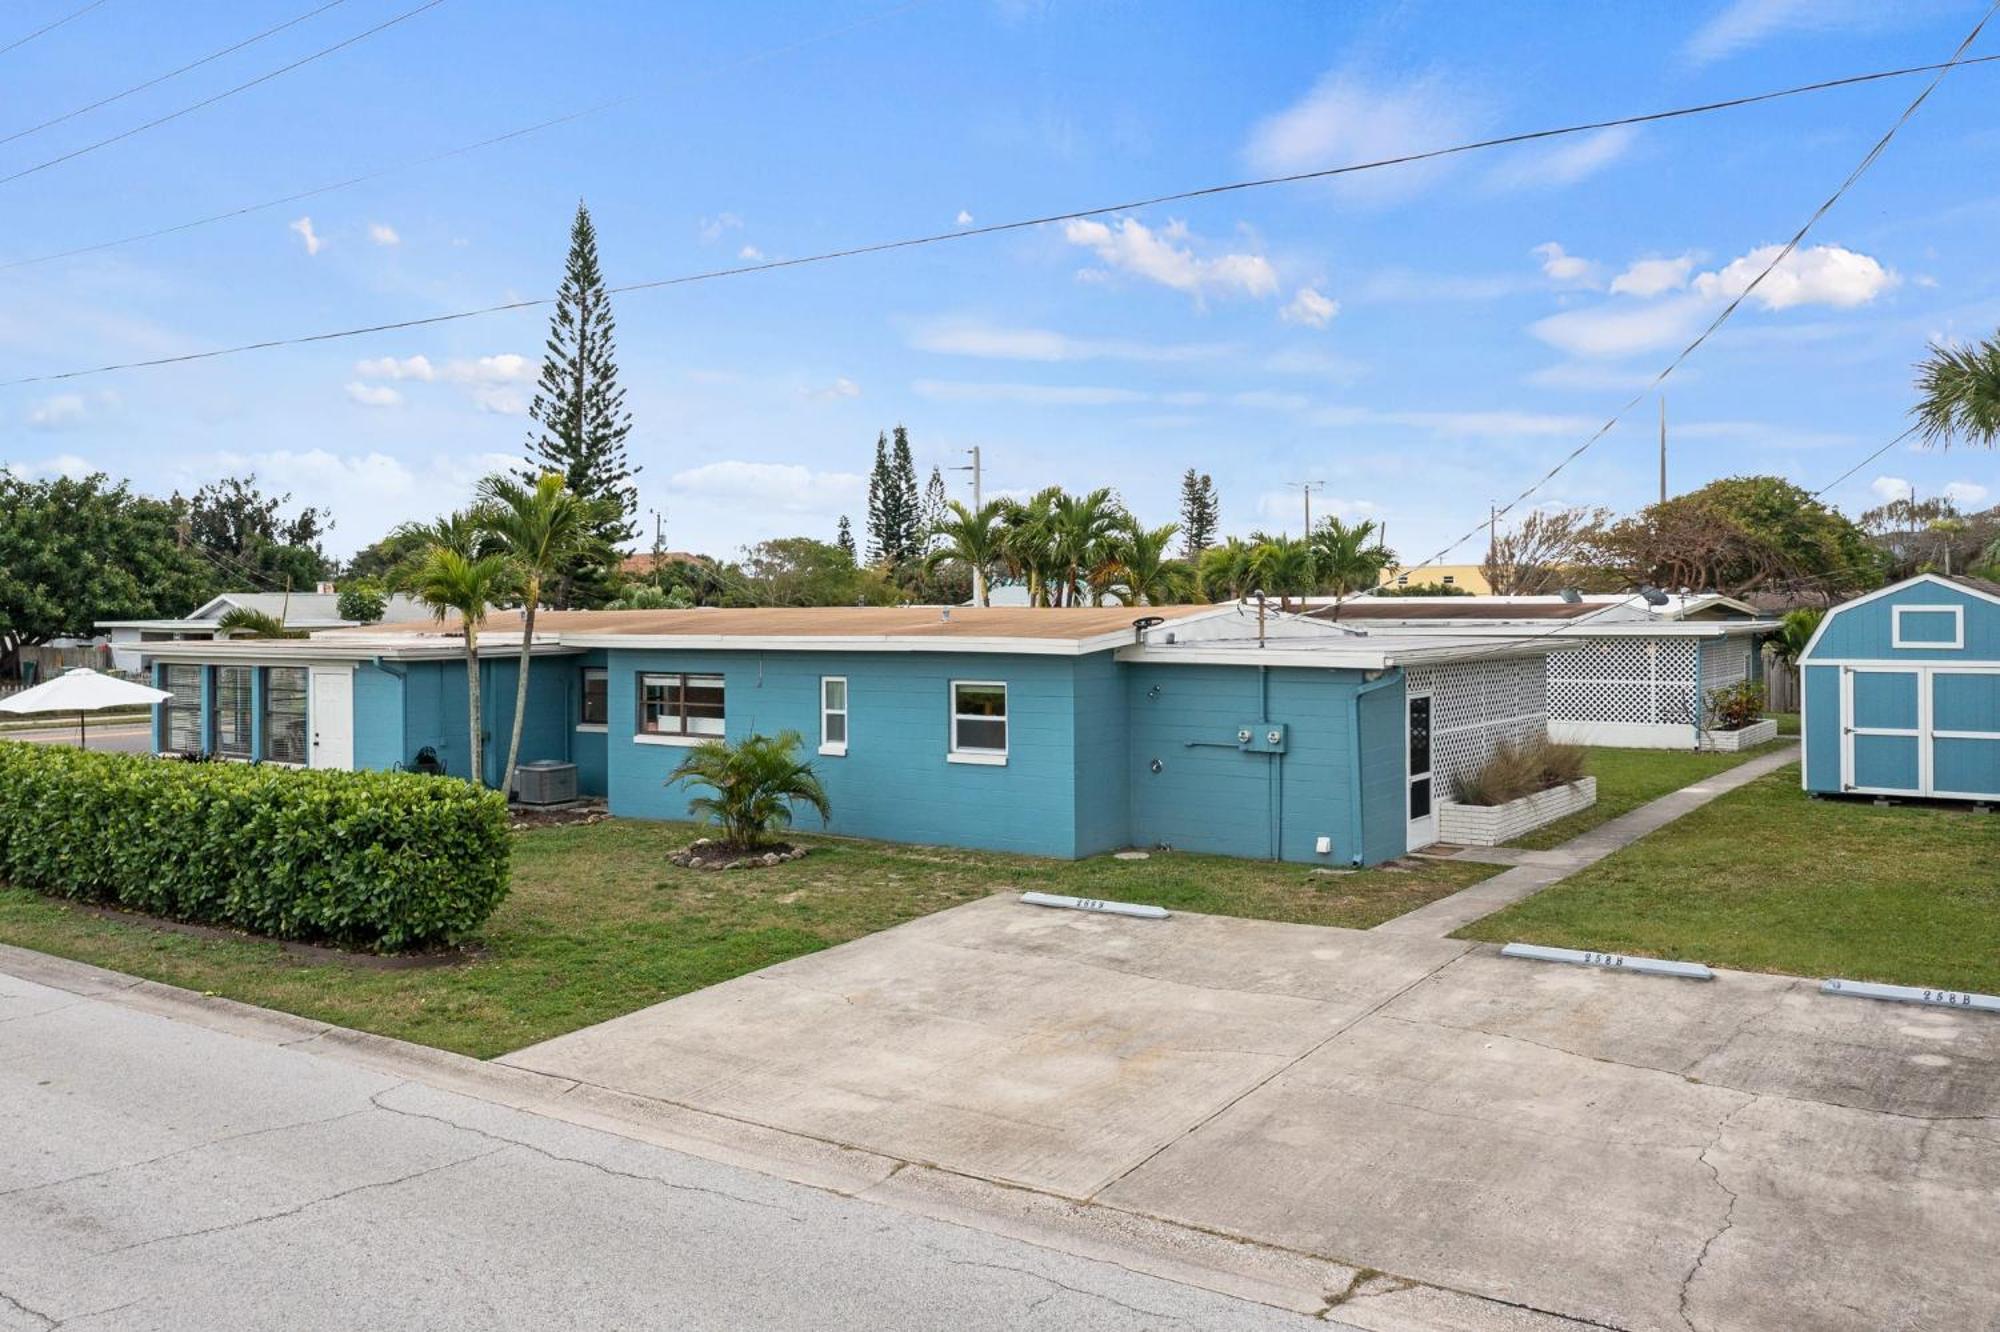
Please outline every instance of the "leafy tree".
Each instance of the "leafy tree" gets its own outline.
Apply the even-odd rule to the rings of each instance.
[[[1966,346],[1931,345],[1928,355],[1917,365],[1919,400],[1913,411],[1919,436],[1928,443],[1947,445],[1956,438],[1976,447],[1992,448],[2000,439],[2000,333],[1979,343]]]
[[[1789,611],[1781,619],[1779,632],[1768,641],[1775,655],[1786,663],[1796,664],[1822,621],[1826,612],[1822,609],[1807,607]]]
[[[1250,569],[1255,582],[1252,590],[1260,590],[1268,596],[1277,595],[1282,609],[1289,609],[1292,598],[1312,595],[1320,585],[1317,550],[1311,541],[1279,534],[1252,533],[1253,548],[1250,557]]]
[[[1188,560],[1195,560],[1214,543],[1220,522],[1219,501],[1211,478],[1207,473],[1198,474],[1194,468],[1188,468],[1182,479],[1180,517],[1180,528],[1184,538],[1183,553]]]
[[[607,610],[659,610],[692,608],[695,603],[683,588],[677,586],[668,591],[650,583],[627,584],[619,595],[600,608]]]
[[[336,604],[336,612],[339,618],[365,624],[379,622],[387,611],[387,595],[382,585],[371,579],[350,579],[342,583],[338,589]]]
[[[281,618],[267,613],[234,606],[215,621],[217,636],[223,638],[278,639],[303,639],[309,637],[308,630],[288,628]]]
[[[98,622],[111,619],[162,618],[184,615],[223,589],[217,565],[184,541],[185,501],[132,496],[124,483],[112,484],[103,474],[31,482],[0,469],[0,675],[17,674],[21,650],[67,634],[88,634]]]
[[[1859,527],[1794,484],[1774,476],[1728,477],[1651,507],[1606,529],[1597,542],[1603,562],[1628,582],[1738,593],[1790,581],[1804,581],[1831,594],[1862,591],[1881,585],[1888,562]]]
[[[946,484],[939,467],[933,466],[926,484],[920,510],[914,553],[920,555],[928,550],[939,527],[946,520],[948,499]]]
[[[1173,539],[1180,529],[1175,523],[1149,529],[1129,519],[1121,530],[1109,539],[1107,548],[1111,595],[1124,605],[1166,605],[1182,603],[1192,595],[1195,584],[1194,568],[1186,562],[1172,558],[1169,553]]]
[[[956,562],[984,573],[986,588],[981,604],[990,605],[990,585],[1005,556],[1007,535],[1002,519],[1008,505],[1006,500],[989,501],[976,510],[954,500],[947,502],[946,515],[935,530],[940,543],[925,559],[926,568],[933,569],[947,562]]]
[[[633,425],[618,378],[613,314],[600,267],[594,227],[587,209],[580,200],[571,230],[569,250],[546,345],[545,359],[529,414],[535,424],[528,441],[530,465],[519,473],[519,480],[533,487],[545,471],[559,473],[570,493],[599,506],[591,549],[607,552],[634,538],[637,491],[632,482],[641,469],[629,461],[625,443]],[[602,601],[608,593],[608,576],[597,556],[580,552],[553,578],[553,602],[557,609]]]
[[[1383,597],[1425,597],[1468,596],[1473,595],[1465,588],[1457,585],[1438,582],[1427,582],[1400,586],[1384,586],[1377,588],[1373,595]]]
[[[839,519],[837,527],[836,544],[851,560],[856,559],[856,546],[850,521],[847,515],[843,514]]]
[[[607,563],[611,553],[602,545],[601,532],[614,517],[609,511],[614,501],[584,498],[568,488],[562,474],[546,471],[530,486],[506,476],[489,476],[479,485],[479,518],[496,552],[504,557],[519,584],[523,613],[512,730],[499,790],[511,794],[527,707],[534,625],[545,588],[559,581],[568,570]]]
[[[1087,586],[1094,602],[1101,599],[1110,565],[1109,544],[1130,520],[1109,488],[1100,488],[1080,497],[1058,492],[1052,509],[1054,542],[1049,554],[1054,578],[1044,582],[1054,590],[1056,605],[1076,605]]]
[[[247,477],[227,477],[202,487],[186,503],[186,535],[223,566],[234,571],[238,581],[260,589],[312,590],[332,567],[320,545],[331,523],[325,510],[308,506],[286,519],[279,511],[291,502],[291,494],[269,496],[258,490],[254,474]]]
[[[901,527],[901,500],[898,481],[888,455],[888,438],[886,432],[878,434],[868,487],[866,516],[868,541],[867,557],[871,563],[896,563],[900,553],[899,534]]]
[[[484,747],[478,660],[478,635],[488,613],[513,587],[513,573],[505,556],[494,554],[472,557],[446,545],[433,545],[420,563],[407,573],[407,587],[441,622],[456,613],[462,626],[468,690],[470,779],[475,785],[483,784]]]
[[[715,794],[690,797],[689,809],[714,820],[723,829],[723,840],[730,849],[751,850],[765,845],[771,829],[791,825],[794,805],[803,804],[817,811],[823,826],[832,813],[828,796],[810,763],[797,757],[803,742],[799,732],[787,730],[774,737],[751,734],[733,745],[721,740],[709,740],[691,749],[666,780],[668,785],[683,783],[706,788]]]
[[[725,598],[730,604],[758,606],[791,606],[890,605],[902,600],[896,585],[878,569],[856,567],[851,558],[836,546],[802,536],[772,539],[746,549],[737,577],[730,579]]]
[[[894,562],[898,564],[920,555],[922,542],[922,498],[918,486],[913,456],[906,427],[898,423],[893,432],[891,451],[891,466],[895,479],[895,491],[898,498],[898,524],[895,534],[897,555]]]
[[[1057,538],[1055,506],[1062,493],[1060,487],[1047,487],[1026,501],[1006,501],[1000,515],[1003,533],[1002,559],[1009,576],[1025,585],[1031,606],[1051,605],[1049,582],[1053,579]]]
[[[1198,585],[1206,599],[1217,602],[1239,600],[1256,588],[1255,545],[1241,538],[1231,537],[1201,553],[1197,561]]]
[[[1480,568],[1494,595],[1549,595],[1569,586],[1581,587],[1591,580],[1587,572],[1610,514],[1606,509],[1533,510],[1513,530],[1494,536]]]
[[[1394,554],[1382,545],[1379,527],[1372,521],[1365,520],[1350,526],[1334,515],[1328,515],[1312,532],[1310,542],[1314,555],[1315,590],[1346,596],[1372,589],[1379,583],[1382,571],[1394,562]]]

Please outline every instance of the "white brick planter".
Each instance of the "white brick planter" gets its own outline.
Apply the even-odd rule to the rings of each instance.
[[[1756,747],[1777,737],[1777,723],[1775,719],[1766,718],[1738,730],[1702,730],[1699,742],[1699,749],[1726,752],[1733,752]]]
[[[1597,779],[1588,775],[1573,784],[1555,787],[1497,806],[1481,806],[1443,802],[1438,807],[1438,840],[1459,845],[1494,846],[1504,844],[1526,833],[1595,804]]]

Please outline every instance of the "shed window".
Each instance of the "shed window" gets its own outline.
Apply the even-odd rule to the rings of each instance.
[[[173,664],[165,666],[161,686],[174,696],[163,704],[164,720],[162,743],[166,751],[177,753],[197,752],[204,748],[201,715],[202,666]]]
[[[953,681],[951,685],[951,754],[975,760],[993,761],[1003,759],[1008,752],[1007,685],[997,682]]]
[[[725,729],[725,680],[719,675],[648,673],[640,676],[640,701],[639,734],[646,735],[721,737]]]
[[[247,759],[254,756],[253,737],[253,668],[246,666],[217,666],[215,670],[215,748],[217,753],[230,757]]]
[[[848,685],[845,677],[828,676],[821,679],[822,706],[821,711],[821,734],[820,753],[832,755],[844,755],[847,751],[849,729],[848,700]]]
[[[1937,606],[1897,606],[1892,609],[1892,647],[1899,649],[1911,648],[1962,649],[1964,645],[1963,622],[1963,608],[1955,605]]]
[[[603,668],[585,668],[581,674],[581,697],[578,721],[581,725],[602,726],[608,724],[608,672]]]
[[[308,695],[308,670],[303,667],[271,667],[266,670],[264,701],[264,758],[274,762],[303,765],[307,762],[306,746]]]

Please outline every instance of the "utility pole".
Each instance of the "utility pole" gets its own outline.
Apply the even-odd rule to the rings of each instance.
[[[1487,561],[1489,567],[1497,567],[1497,506],[1489,502],[1489,550]]]
[[[1668,497],[1667,468],[1667,427],[1665,398],[1663,393],[1660,400],[1659,455],[1659,502],[1664,504]]]
[[[970,472],[973,501],[972,508],[976,514],[983,506],[983,479],[981,449],[976,444],[967,450],[971,460],[969,465],[956,467],[951,469]],[[987,605],[986,573],[983,568],[975,566],[973,573],[973,600],[977,606]]]
[[[1310,541],[1312,533],[1311,508],[1311,496],[1313,492],[1324,488],[1324,481],[1319,480],[1287,481],[1286,486],[1301,488],[1304,511],[1304,537]]]

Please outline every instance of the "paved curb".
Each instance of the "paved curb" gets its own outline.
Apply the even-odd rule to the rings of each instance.
[[[1319,1256],[1186,1226],[1085,1199],[1063,1197],[564,1078],[249,1005],[1,943],[0,973],[93,1000],[364,1068],[513,1109],[1033,1245],[1370,1332],[1427,1332],[1442,1327],[1477,1332],[1552,1332],[1587,1324],[1466,1293],[1407,1281]]]
[[[1521,860],[1512,867],[1467,888],[1373,927],[1375,932],[1444,938],[1462,927],[1546,889],[1720,797],[1742,787],[1798,759],[1799,747],[1795,742],[1653,800],[1545,852],[1520,852]]]

